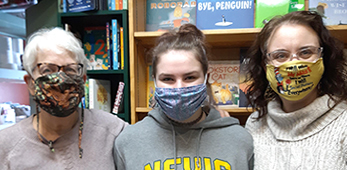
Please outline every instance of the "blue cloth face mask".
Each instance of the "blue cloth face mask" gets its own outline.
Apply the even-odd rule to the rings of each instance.
[[[156,87],[154,96],[157,103],[161,108],[166,115],[170,118],[177,121],[182,121],[186,120],[192,116],[203,104],[207,97],[206,76],[205,78],[205,82],[202,84],[187,87],[175,88],[162,88]]]

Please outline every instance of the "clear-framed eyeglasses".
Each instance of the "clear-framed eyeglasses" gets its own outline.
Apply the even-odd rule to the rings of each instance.
[[[300,50],[293,54],[291,54],[291,52],[284,50],[277,50],[266,54],[267,58],[267,62],[265,63],[270,64],[276,66],[278,66],[292,60],[292,59],[294,56],[299,60],[305,61],[314,62],[320,58],[323,50],[323,47],[319,47],[309,46],[307,47],[301,48]]]
[[[43,76],[57,72],[62,71],[68,75],[71,75],[82,76],[83,68],[83,64],[77,63],[73,63],[61,66],[51,63],[38,63],[37,66],[39,73]]]

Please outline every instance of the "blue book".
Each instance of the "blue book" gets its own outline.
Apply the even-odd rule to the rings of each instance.
[[[67,12],[80,12],[84,11],[97,10],[98,8],[97,0],[67,0]]]
[[[217,0],[197,0],[196,25],[198,28],[203,30],[210,29],[222,29],[245,28],[254,28],[254,4],[253,0],[223,0],[225,1]]]
[[[113,64],[112,62],[113,66],[112,65],[113,69],[114,70],[118,70],[119,68],[118,51],[118,33],[117,35],[119,25],[118,24],[116,19],[112,19],[112,56]]]
[[[146,31],[162,31],[174,29],[178,29],[182,25],[187,23],[196,24],[196,0],[174,0],[170,1],[164,0],[147,0],[146,9]]]
[[[347,1],[345,0],[333,0],[335,1],[327,0],[310,0],[309,3],[309,10],[311,11],[315,11],[322,16],[324,24],[327,25],[347,25]]]

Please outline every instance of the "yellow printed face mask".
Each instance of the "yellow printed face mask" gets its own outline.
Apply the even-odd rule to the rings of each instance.
[[[313,90],[318,84],[323,74],[324,70],[324,66],[322,57],[315,62],[311,62],[298,60],[292,61],[287,62],[277,67],[268,64],[267,67],[266,77],[270,83],[271,88],[279,95],[284,98],[291,101],[295,101],[299,100],[303,98]]]

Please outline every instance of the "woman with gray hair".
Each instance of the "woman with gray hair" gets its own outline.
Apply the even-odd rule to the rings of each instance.
[[[114,140],[118,135],[128,124],[110,113],[98,110],[83,109],[78,107],[84,94],[84,83],[86,79],[86,68],[88,61],[85,57],[81,42],[70,32],[65,31],[60,28],[52,28],[50,29],[41,29],[30,36],[23,57],[23,65],[28,74],[23,76],[29,91],[36,103],[36,114],[33,115],[9,128],[0,131],[0,143],[1,147],[0,152],[0,169],[114,169],[113,153],[112,152]]]

